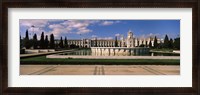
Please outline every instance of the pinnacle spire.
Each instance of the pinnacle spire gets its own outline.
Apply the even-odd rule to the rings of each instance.
[[[132,32],[130,28],[128,32]]]

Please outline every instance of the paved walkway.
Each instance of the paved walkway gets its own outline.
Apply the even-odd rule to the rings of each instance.
[[[66,52],[70,52],[75,50],[64,50],[62,51],[55,51],[51,52],[39,53],[25,54],[20,54],[20,58],[30,57],[35,56],[46,55],[59,53]]]
[[[160,51],[150,50],[150,52],[159,53],[165,53],[176,54],[180,54],[180,51],[175,51],[171,52],[167,51]]]
[[[46,58],[76,58],[91,59],[180,59],[180,56],[86,56],[72,55],[60,55],[54,54],[56,55],[47,55]]]
[[[20,75],[180,75],[180,66],[178,65],[20,65]]]

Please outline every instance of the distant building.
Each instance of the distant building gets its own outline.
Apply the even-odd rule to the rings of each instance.
[[[119,47],[125,47],[129,48],[134,47],[139,47],[141,46],[148,47],[151,40],[152,46],[154,46],[154,37],[144,38],[134,38],[134,35],[132,31],[130,30],[129,29],[127,36],[127,38],[123,38],[125,37],[121,36],[120,40],[117,40],[118,46]],[[68,39],[68,46],[73,45],[75,45],[79,47],[79,48],[83,48],[84,46],[84,48],[97,47],[115,47],[115,41],[114,39],[110,40],[106,40],[100,39],[94,38],[96,39],[79,39],[81,40],[73,39],[75,40],[71,39]],[[163,39],[157,39],[157,43],[164,43]],[[60,40],[55,40],[55,44],[59,44],[60,42]],[[64,40],[63,43],[64,45]]]

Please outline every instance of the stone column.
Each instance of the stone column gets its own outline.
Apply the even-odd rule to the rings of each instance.
[[[114,54],[114,49],[112,47],[110,50],[110,55],[113,56],[114,56],[115,52]]]
[[[102,48],[100,48],[100,55],[102,55]]]
[[[116,48],[114,51],[115,51],[115,56],[119,54],[118,50],[119,51],[120,50]]]
[[[109,56],[109,49],[107,47],[104,52],[105,52],[105,56]]]
[[[110,57],[110,48],[108,48],[108,54]]]
[[[135,49],[131,49],[131,54],[129,55],[134,55],[135,51],[134,53]]]
[[[140,48],[140,55],[143,54],[143,50],[144,49]]]
[[[96,46],[96,48],[95,52],[96,50],[95,55],[98,56],[98,50]]]
[[[136,51],[136,55],[139,55],[139,48],[137,48]]]
[[[126,55],[130,55],[130,53],[129,49],[126,49]]]
[[[151,56],[154,56],[154,53],[151,53]]]
[[[105,48],[100,49],[102,50],[102,56],[105,56],[106,52]]]

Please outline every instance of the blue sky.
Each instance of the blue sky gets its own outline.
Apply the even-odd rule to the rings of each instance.
[[[64,37],[66,36],[69,39],[73,39],[92,38],[96,37],[99,39],[114,39],[116,35],[117,36],[127,36],[127,32],[130,30],[132,31],[135,37],[140,38],[146,38],[152,36],[156,36],[159,38],[163,38],[167,34],[169,38],[175,38],[180,35],[180,21],[178,20],[73,20],[53,19],[21,19],[19,20],[20,26],[20,33],[23,39],[26,29],[30,30],[29,31],[29,38],[32,38],[33,34],[36,33],[39,41],[41,33],[44,32],[45,35],[49,35],[53,33],[56,39],[60,39],[61,36]]]

